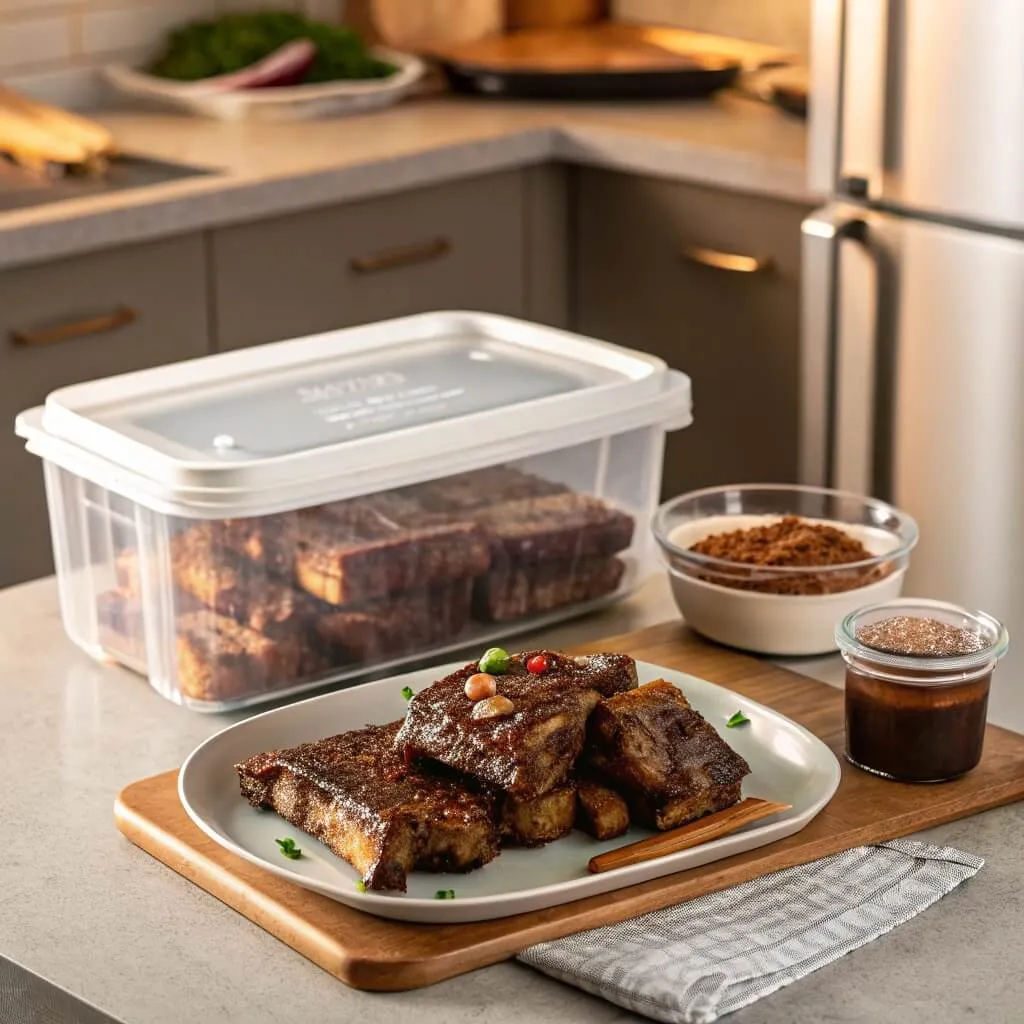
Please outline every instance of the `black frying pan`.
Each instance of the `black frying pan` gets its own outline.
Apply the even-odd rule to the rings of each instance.
[[[553,72],[487,69],[459,63],[442,61],[441,66],[452,89],[457,93],[495,96],[506,98],[563,99],[695,98],[706,97],[733,84],[742,69],[739,63],[729,63],[716,67],[699,67],[658,71],[591,71]]]
[[[458,45],[435,48],[431,54],[438,62],[456,92],[509,98],[584,99],[704,97],[733,84],[742,70],[742,62],[733,56],[693,51],[686,36],[673,29],[656,29],[606,22],[578,28],[555,30],[529,30]]]

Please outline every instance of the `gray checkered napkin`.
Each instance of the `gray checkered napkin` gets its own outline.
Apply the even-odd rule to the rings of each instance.
[[[545,973],[649,1018],[674,1024],[705,1024],[751,1003],[832,962],[920,913],[982,868],[982,858],[950,848],[941,848],[914,841],[900,840],[857,848],[631,920],[534,946],[520,954],[521,961]]]

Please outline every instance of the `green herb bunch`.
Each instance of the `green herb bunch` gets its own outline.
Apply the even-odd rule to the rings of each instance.
[[[309,83],[343,80],[384,78],[396,72],[394,66],[373,56],[367,49],[359,35],[350,28],[320,22],[290,12],[256,12],[225,15],[212,20],[194,21],[172,32],[164,50],[149,68],[150,73],[159,77],[181,81],[193,81],[242,70],[258,62],[288,43],[301,39],[309,39],[316,45],[317,55],[303,81]]]

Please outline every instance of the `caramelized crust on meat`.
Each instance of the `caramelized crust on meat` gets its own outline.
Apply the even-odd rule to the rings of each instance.
[[[395,495],[379,494],[372,497],[341,502],[299,513],[296,526],[295,579],[304,589],[332,605],[341,606],[385,596],[390,593],[457,580],[485,572],[491,560],[485,533],[472,521],[453,522],[445,517],[428,515],[412,503]]]
[[[622,835],[629,829],[630,821],[628,806],[624,798],[611,788],[592,781],[582,781],[578,784],[576,808],[575,826],[599,840],[605,840]]]
[[[473,599],[475,615],[484,622],[502,622],[545,612],[571,604],[580,604],[598,599],[614,592],[622,580],[626,566],[619,558],[591,558],[521,566],[508,565],[494,569],[477,579]]]
[[[270,577],[264,567],[233,554],[215,543],[211,531],[201,524],[175,536],[171,543],[171,569],[174,582],[179,591],[196,599],[200,604],[255,630],[270,635],[305,635],[318,611],[315,600],[286,584]]]
[[[474,516],[492,539],[493,562],[495,566],[533,564],[609,556],[630,546],[634,528],[634,519],[592,496],[574,493],[564,493],[551,496],[505,502],[480,511]]]
[[[464,629],[469,618],[472,582],[468,578],[451,583],[398,593],[360,605],[341,608],[323,605],[315,618],[314,631],[318,643],[335,663],[364,662],[395,658],[452,639]]]
[[[266,571],[293,581],[309,593],[331,605],[346,606],[381,598],[393,592],[441,584],[485,573],[490,563],[489,543],[482,529],[473,522],[430,514],[399,494],[384,493],[266,517],[218,522],[203,526],[212,543],[260,564]]]
[[[600,698],[636,686],[636,668],[633,659],[620,654],[599,654],[576,659],[550,652],[528,652],[511,657],[507,673],[495,677],[498,694],[513,704],[512,714],[490,718],[473,718],[474,703],[464,693],[465,680],[478,671],[477,661],[422,690],[412,700],[396,743],[407,759],[429,757],[508,792],[518,800],[534,799],[567,779],[583,748],[587,719]],[[548,658],[549,668],[541,674],[530,673],[525,665],[535,654]]]
[[[498,833],[491,819],[491,800],[484,795],[470,792],[456,779],[409,768],[395,752],[395,737],[401,722],[373,726],[288,749],[257,754],[237,766],[243,795],[255,806],[270,807],[291,824],[316,837],[359,871],[368,889],[405,891],[407,873],[415,869],[430,871],[467,871],[491,861],[499,852]]]
[[[197,701],[230,700],[276,687],[296,679],[308,656],[301,637],[284,635],[277,637],[268,636],[213,611],[201,610],[182,615],[178,619],[175,645],[178,685],[182,695]]]
[[[670,829],[735,803],[740,797],[741,780],[751,771],[749,765],[725,743],[713,727],[694,709],[678,689],[662,679],[602,701],[591,716],[585,758],[586,766],[620,790],[626,797],[635,820],[658,829]]]
[[[508,466],[492,466],[410,486],[396,493],[411,500],[432,513],[463,517],[504,502],[529,499],[537,499],[571,492],[566,486]]]

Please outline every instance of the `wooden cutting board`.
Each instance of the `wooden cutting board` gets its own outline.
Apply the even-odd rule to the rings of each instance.
[[[346,5],[345,18],[354,25],[369,22],[378,41],[393,48],[415,50],[433,44],[462,43],[499,33],[503,30],[505,22],[503,0],[377,0],[359,0],[350,12]]]
[[[426,54],[441,61],[489,70],[495,73],[518,71],[561,73],[568,71],[667,71],[683,68],[737,65],[747,70],[790,61],[792,55],[764,45],[672,28],[610,22],[563,28],[523,30],[502,35],[491,35],[464,42],[435,43],[421,48]]]
[[[505,26],[509,31],[538,28],[562,28],[598,22],[606,18],[608,13],[608,0],[505,0]]]
[[[614,650],[708,679],[781,711],[822,738],[841,758],[843,779],[833,800],[803,831],[769,846],[648,883],[553,908],[488,922],[457,925],[420,925],[380,920],[284,881],[228,853],[201,833],[184,813],[176,794],[176,770],[131,784],[116,798],[116,827],[133,842],[346,983],[365,990],[392,991],[417,988],[509,958],[534,943],[623,920],[843,850],[896,837],[1024,798],[1024,737],[990,725],[981,764],[965,778],[941,785],[915,786],[888,782],[854,769],[843,760],[843,698],[840,690],[703,642],[679,623],[670,623],[588,645],[590,650]]]

